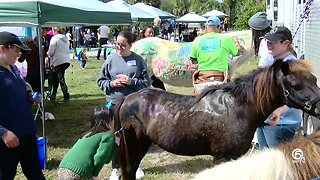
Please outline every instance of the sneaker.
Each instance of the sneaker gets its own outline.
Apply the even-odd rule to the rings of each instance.
[[[144,176],[144,171],[143,173],[142,169],[138,168],[136,172],[136,180],[142,179]]]
[[[113,169],[110,176],[109,180],[119,180],[119,170],[117,169]]]

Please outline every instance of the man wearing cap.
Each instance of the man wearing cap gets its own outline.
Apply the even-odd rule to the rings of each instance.
[[[30,95],[27,91],[26,85],[17,68],[14,64],[16,60],[20,55],[21,51],[29,51],[30,49],[23,44],[16,35],[8,32],[0,32],[0,108],[0,180],[13,180],[15,176],[18,163],[20,163],[24,174],[29,179],[35,179],[40,180],[45,179],[42,173],[38,156],[38,152],[36,138],[36,127],[33,118],[31,103],[34,103],[30,99]],[[40,102],[41,97],[35,101]]]
[[[196,93],[199,93],[203,89],[211,85],[216,85],[221,84],[227,81],[228,63],[228,57],[230,53],[233,56],[237,55],[238,49],[231,37],[225,36],[220,34],[220,19],[215,16],[210,16],[206,22],[206,33],[203,35],[196,38],[193,43],[191,48],[190,57],[193,63],[198,64],[198,70],[194,74],[193,81]]]

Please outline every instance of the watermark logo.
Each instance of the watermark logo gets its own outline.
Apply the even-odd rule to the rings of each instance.
[[[297,148],[293,150],[291,154],[292,156],[294,164],[295,163],[305,163],[305,158],[302,150],[298,148]]]

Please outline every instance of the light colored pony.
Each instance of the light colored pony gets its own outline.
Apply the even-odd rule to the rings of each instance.
[[[170,85],[177,86],[192,87],[192,77],[193,73],[196,69],[196,66],[191,63],[190,57],[190,53],[192,42],[187,42],[181,43],[169,41],[154,37],[142,39],[134,43],[131,49],[134,52],[142,56],[146,61],[150,75],[154,75],[157,77],[163,82]],[[250,31],[236,31],[238,32],[226,33],[225,36],[235,37],[243,48],[249,49],[251,45],[251,35]],[[234,59],[230,62],[230,66],[236,66],[240,63]]]
[[[318,131],[308,137],[296,137],[293,141],[285,143],[274,149],[268,149],[259,151],[249,156],[247,155],[242,157],[237,160],[223,163],[212,168],[204,171],[195,176],[194,180],[204,180],[208,179],[213,180],[224,180],[222,179],[231,180],[308,180],[312,178],[320,176],[320,131]]]

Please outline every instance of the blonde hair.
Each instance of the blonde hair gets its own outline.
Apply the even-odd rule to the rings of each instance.
[[[64,27],[53,27],[52,29],[56,32],[60,34],[65,34],[66,32],[66,28]]]

